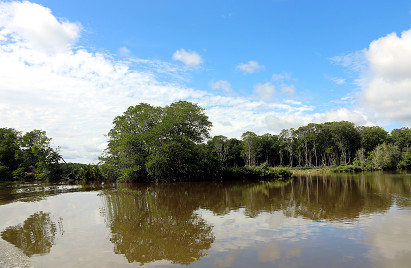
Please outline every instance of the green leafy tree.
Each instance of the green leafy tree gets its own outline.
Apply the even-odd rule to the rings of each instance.
[[[32,176],[37,179],[49,179],[58,175],[59,169],[58,163],[61,158],[58,149],[53,149],[51,146],[51,138],[46,137],[46,132],[41,130],[33,130],[23,135],[19,140],[20,151],[17,151],[16,158],[19,163],[19,167],[13,172],[14,178],[19,179]]]
[[[395,169],[400,161],[401,154],[400,151],[396,145],[383,143],[383,144],[378,145],[371,153],[371,158],[374,165],[374,168],[379,169]]]
[[[195,154],[197,145],[209,137],[209,132],[211,125],[203,109],[196,104],[180,100],[165,107],[156,107],[142,103],[138,105],[129,107],[124,114],[115,118],[113,122],[113,127],[108,134],[108,146],[103,157],[101,157],[106,175],[123,181],[153,179],[158,180],[181,179],[194,176],[197,171],[197,164],[198,158]]]
[[[235,167],[244,166],[245,164],[244,159],[242,156],[242,151],[244,150],[244,146],[243,142],[237,139],[233,138],[232,138],[227,141],[226,145],[228,149],[227,164],[228,167]]]
[[[393,129],[391,132],[391,142],[398,147],[400,151],[407,151],[410,149],[411,145],[411,129],[410,129],[406,127],[402,127],[404,128],[397,129]]]
[[[388,133],[382,128],[378,126],[374,126],[370,127],[366,126],[360,126],[358,128],[361,138],[361,147],[365,149],[365,153],[367,154],[373,150],[374,150],[376,146],[385,142],[388,140]]]

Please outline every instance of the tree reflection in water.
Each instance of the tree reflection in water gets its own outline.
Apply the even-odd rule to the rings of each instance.
[[[370,173],[371,174],[324,176],[300,176],[285,182],[210,182],[124,185],[116,190],[104,190],[101,195],[104,202],[102,212],[111,231],[111,241],[114,245],[115,253],[124,255],[129,262],[138,262],[142,265],[146,263],[162,260],[167,260],[179,264],[189,264],[206,255],[215,239],[211,227],[197,212],[202,209],[211,211],[216,215],[224,216],[235,210],[243,209],[245,216],[253,218],[263,213],[270,213],[281,211],[286,217],[302,217],[315,221],[334,221],[351,222],[363,215],[387,212],[394,204],[410,208],[411,179],[407,177]],[[229,233],[231,227],[227,225],[226,229]]]
[[[161,260],[168,260],[174,263],[187,265],[206,255],[214,240],[211,227],[206,222],[193,212],[196,207],[196,203],[190,203],[187,199],[159,192],[157,188],[147,187],[140,190],[134,190],[127,188],[122,188],[115,191],[107,191],[102,195],[105,205],[103,212],[107,223],[112,233],[110,241],[115,245],[114,252],[118,254],[124,254],[129,262],[138,262],[142,265],[146,263]]]
[[[7,228],[1,233],[1,237],[5,240],[13,244],[22,250],[29,257],[35,254],[44,254],[49,253],[51,248],[55,243],[57,228],[56,224],[50,219],[50,213],[45,213],[42,211],[35,213],[26,219],[22,225],[12,226]],[[62,232],[62,219],[60,218],[58,225],[61,232]]]

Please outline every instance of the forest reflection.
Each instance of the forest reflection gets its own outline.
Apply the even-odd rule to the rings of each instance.
[[[177,264],[189,264],[205,256],[215,239],[212,226],[197,213],[201,209],[211,210],[215,215],[225,216],[232,211],[242,208],[246,217],[256,217],[263,212],[268,213],[280,211],[289,217],[302,217],[315,221],[336,221],[351,222],[360,216],[375,213],[384,213],[394,204],[399,207],[410,208],[411,181],[410,176],[395,174],[364,173],[359,175],[305,176],[300,176],[284,182],[212,182],[153,184],[124,184],[116,189],[102,191],[101,196],[104,205],[101,211],[111,232],[110,240],[114,245],[114,252],[125,256],[129,262],[136,262],[143,264],[160,260],[167,260]],[[231,226],[227,226],[228,233]]]
[[[59,230],[61,235],[63,235],[63,226],[61,217],[58,221],[58,224],[51,220],[50,213],[45,213],[41,211],[28,217],[23,224],[7,227],[1,234],[2,239],[9,242],[22,250],[29,257],[35,254],[45,254],[50,252],[50,250],[55,243],[57,231]]]

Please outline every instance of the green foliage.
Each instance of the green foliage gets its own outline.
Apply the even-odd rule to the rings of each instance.
[[[0,128],[0,179],[30,179],[32,178],[42,180],[56,178],[61,175],[58,163],[61,157],[58,151],[50,146],[51,139],[47,137],[45,131],[35,130],[28,132],[23,135],[14,129]]]
[[[383,143],[379,145],[372,151],[370,156],[373,163],[375,169],[393,169],[397,168],[398,163],[399,165],[401,155],[400,151],[396,145]]]
[[[11,179],[13,171],[18,168],[18,162],[15,157],[16,152],[18,152],[19,148],[18,140],[20,135],[20,133],[13,129],[9,128],[0,128],[0,180]]]
[[[61,170],[62,175],[61,177],[66,179],[78,181],[89,181],[102,180],[103,178],[102,171],[100,166],[91,164],[71,163],[65,163],[59,165]]]
[[[165,107],[155,107],[144,103],[128,108],[124,114],[115,118],[113,122],[114,126],[108,134],[109,140],[105,155],[101,158],[105,175],[123,181],[150,180],[170,180],[187,179],[197,173],[197,169],[202,167],[197,163],[200,161],[195,153],[199,143],[209,136],[211,125],[202,108],[195,104],[180,100]]]
[[[398,147],[400,151],[408,151],[408,150],[411,146],[411,129],[404,127],[403,128],[397,129],[393,129],[391,132],[391,143],[392,143]]]
[[[331,168],[332,171],[336,173],[344,173],[348,172],[349,173],[356,172],[360,172],[364,170],[362,167],[355,164],[351,165],[348,165],[335,167]]]
[[[247,166],[231,168],[225,170],[223,174],[223,178],[227,180],[235,180],[254,179],[259,180],[264,179],[281,178],[287,178],[291,176],[292,172],[288,168],[280,167],[269,167],[264,164],[260,166]]]
[[[389,137],[387,131],[386,131],[382,128],[378,126],[374,126],[370,127],[366,126],[360,126],[358,128],[361,138],[361,148],[365,149],[364,153],[368,155],[375,147],[387,141]]]
[[[404,152],[402,156],[402,160],[399,162],[398,167],[400,169],[411,169],[411,152]]]

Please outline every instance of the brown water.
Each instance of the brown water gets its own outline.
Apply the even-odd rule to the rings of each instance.
[[[104,185],[86,185],[15,183],[0,183],[0,228],[1,238],[21,249],[34,267],[134,267],[142,265],[152,267],[189,265],[195,267],[410,267],[411,259],[411,174],[370,173],[357,175],[295,177],[289,182],[207,182],[160,184]]]

